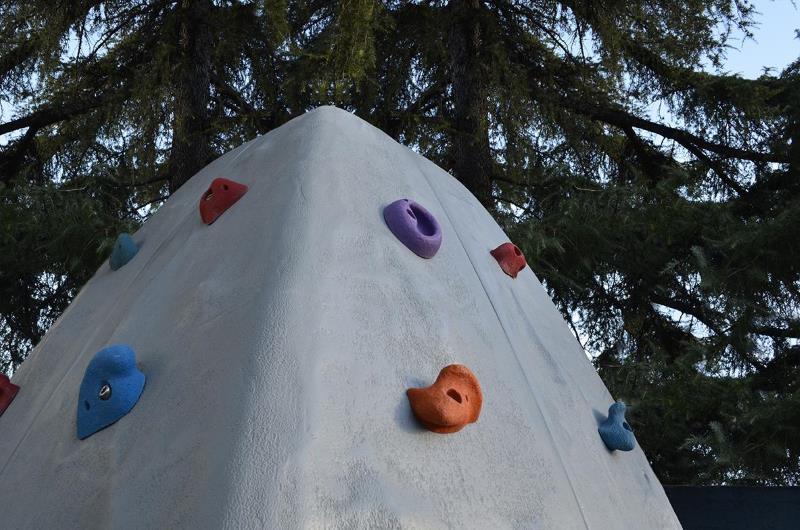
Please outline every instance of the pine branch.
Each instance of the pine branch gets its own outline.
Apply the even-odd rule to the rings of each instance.
[[[740,185],[740,184],[730,177],[729,177],[720,164],[710,158],[699,148],[690,144],[685,146],[692,154],[704,163],[729,187],[735,191],[740,197],[746,194],[747,190]]]
[[[800,321],[796,320],[791,320],[786,328],[781,328],[769,325],[757,325],[749,327],[752,333],[773,337],[784,338],[800,338]]]
[[[674,140],[691,151],[697,151],[698,148],[713,152],[723,157],[760,162],[789,163],[789,156],[772,153],[762,153],[730,146],[710,141],[684,130],[672,127],[638,117],[620,108],[605,108],[588,105],[584,102],[573,101],[569,108],[592,119],[622,128],[631,127],[647,131]]]
[[[0,182],[7,183],[16,175],[22,164],[25,160],[26,155],[35,147],[35,137],[39,129],[36,127],[29,127],[25,134],[11,145],[10,143],[0,155]]]
[[[33,55],[36,50],[36,46],[29,40],[27,40],[11,50],[0,58],[0,82],[2,82],[9,73],[29,59]]]
[[[695,318],[719,336],[725,336],[726,332],[721,327],[717,319],[711,317],[707,312],[696,303],[691,303],[664,296],[654,293],[650,294],[650,300],[654,303],[673,309],[681,313],[689,315]],[[714,316],[719,317],[719,315]]]
[[[37,110],[28,115],[5,123],[0,125],[0,135],[5,134],[26,128],[40,129],[47,126],[52,125],[61,121],[84,114],[102,105],[102,99],[95,99],[93,100],[49,107]]]
[[[710,151],[722,157],[757,162],[789,163],[790,159],[787,153],[765,153],[711,141],[685,130],[642,118],[606,100],[609,94],[600,94],[592,91],[588,94],[575,92],[552,94],[539,86],[539,80],[552,76],[557,79],[559,87],[586,86],[585,72],[591,70],[590,65],[586,68],[561,59],[545,48],[537,41],[509,42],[511,58],[527,70],[529,95],[533,100],[558,98],[565,108],[596,121],[621,128],[634,128],[647,131],[675,141],[697,156],[698,150]]]
[[[240,92],[235,89],[229,84],[215,73],[211,73],[210,78],[211,82],[218,93],[226,99],[230,106],[236,107],[232,110],[238,111],[239,117],[248,116],[253,116],[257,124],[257,129],[260,134],[267,132],[278,126],[278,122],[275,118],[274,114],[257,109],[250,104]]]
[[[703,307],[699,302],[694,301],[690,302],[667,297],[654,293],[649,296],[652,302],[692,316],[705,325],[719,337],[728,337],[728,331],[721,327],[720,322],[724,320],[721,314]],[[751,324],[746,327],[749,333],[777,338],[800,338],[800,321],[794,320],[789,322],[787,328],[781,328],[769,325],[759,325]],[[754,368],[761,372],[765,370],[768,365],[755,358],[751,353],[737,348],[738,353]]]

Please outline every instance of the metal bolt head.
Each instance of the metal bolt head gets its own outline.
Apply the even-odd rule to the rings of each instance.
[[[110,385],[108,384],[104,384],[101,388],[99,392],[99,398],[102,400],[108,400],[111,396],[112,390]]]

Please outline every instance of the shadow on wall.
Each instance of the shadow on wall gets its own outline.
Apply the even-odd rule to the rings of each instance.
[[[690,486],[665,486],[665,492],[684,530],[779,530],[800,528],[800,487],[712,487]]]

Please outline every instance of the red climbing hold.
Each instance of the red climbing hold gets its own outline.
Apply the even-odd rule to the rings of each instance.
[[[216,219],[243,196],[248,190],[248,186],[223,178],[217,178],[212,181],[210,186],[201,198],[199,207],[202,221],[208,225],[212,224]]]
[[[10,379],[4,374],[0,374],[0,416],[3,414],[13,400],[20,387],[10,382]]]
[[[496,259],[505,273],[515,279],[518,272],[525,268],[526,262],[524,255],[514,243],[506,242],[491,251],[491,255]]]

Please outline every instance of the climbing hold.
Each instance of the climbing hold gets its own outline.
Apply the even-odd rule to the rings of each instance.
[[[135,256],[138,251],[138,247],[129,234],[125,233],[121,233],[118,237],[114,245],[109,261],[109,265],[112,270],[117,270],[126,264]]]
[[[137,369],[135,353],[129,346],[121,344],[107,347],[97,352],[86,369],[80,388],[77,412],[77,434],[80,439],[84,439],[93,434],[114,423],[129,412],[136,404],[143,390],[145,383],[145,375]]]
[[[525,268],[526,262],[524,255],[517,246],[507,241],[491,251],[491,255],[498,261],[502,270],[512,278],[516,278],[518,272]]]
[[[479,416],[482,404],[482,393],[477,378],[466,366],[458,364],[451,364],[442,369],[433,385],[425,388],[411,388],[406,391],[415,417],[429,430],[441,434],[457,432],[469,423],[475,423]]]
[[[20,387],[12,383],[8,377],[4,374],[0,373],[0,417],[3,414],[13,400],[19,390]]]
[[[625,411],[626,407],[624,403],[620,401],[610,405],[608,418],[599,426],[598,430],[603,441],[609,450],[631,451],[635,446],[635,438],[632,429],[625,419]]]
[[[441,227],[435,217],[426,209],[414,201],[407,199],[402,199],[394,202],[384,208],[383,213],[386,224],[395,236],[414,253],[423,258],[431,258],[437,253],[442,241]]]
[[[203,195],[200,201],[199,207],[202,221],[208,225],[212,224],[217,218],[241,198],[248,190],[248,186],[223,178],[216,178],[212,182],[209,188]]]

